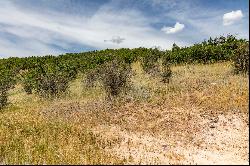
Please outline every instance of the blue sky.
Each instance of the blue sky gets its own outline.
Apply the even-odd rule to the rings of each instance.
[[[21,57],[26,56],[55,55],[70,52],[78,52],[111,48],[158,47],[162,49],[170,49],[174,42],[181,46],[188,46],[201,41],[210,37],[229,34],[236,34],[240,38],[249,39],[249,15],[249,0],[0,0],[0,58],[15,56]]]

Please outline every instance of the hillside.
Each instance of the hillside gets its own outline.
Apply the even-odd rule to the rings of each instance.
[[[177,66],[173,68],[174,75],[170,84],[157,83],[157,78],[153,79],[143,73],[139,63],[134,63],[133,68],[136,73],[133,78],[134,90],[128,96],[117,99],[114,104],[107,103],[105,99],[105,92],[99,87],[85,89],[79,79],[71,83],[69,95],[52,101],[43,100],[35,95],[27,95],[19,84],[11,91],[10,96],[11,105],[1,112],[1,162],[12,164],[38,163],[43,164],[102,164],[106,163],[161,164],[165,163],[174,164],[196,163],[201,164],[209,163],[214,164],[248,164],[248,123],[248,94],[248,78],[243,76],[236,76],[231,74],[231,65],[227,63],[220,63],[209,65],[189,65]]]
[[[189,47],[181,48],[175,45],[172,50],[161,51],[156,49],[148,49],[144,48],[95,51],[84,53],[55,56],[4,59],[0,60],[0,147],[0,164],[7,164],[249,164],[249,103],[249,46],[248,41],[240,40],[229,36],[225,38],[218,38]]]

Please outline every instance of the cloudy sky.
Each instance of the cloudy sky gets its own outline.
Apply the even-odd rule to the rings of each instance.
[[[229,34],[237,34],[238,38],[242,38],[249,39],[249,15],[249,0],[0,0],[0,58],[4,58],[12,56],[24,57],[22,56],[55,55],[70,52],[81,52],[85,51],[112,48],[159,47],[163,49],[170,49],[175,41],[176,45],[184,46],[188,46],[201,41],[210,37]]]

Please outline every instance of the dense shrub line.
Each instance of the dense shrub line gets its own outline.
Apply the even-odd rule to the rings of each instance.
[[[236,73],[249,73],[249,45],[248,41],[241,39],[236,39],[236,37],[232,35],[225,36],[227,37],[222,36],[199,43],[189,47],[180,47],[174,43],[171,50],[162,51],[155,48],[140,48],[130,49],[126,48],[118,49],[110,49],[79,53],[68,53],[63,55],[55,56],[50,55],[42,57],[29,57],[21,58],[13,57],[6,59],[0,59],[0,109],[6,105],[7,103],[8,90],[14,85],[15,79],[23,85],[25,91],[29,94],[34,92],[44,97],[57,96],[66,91],[70,81],[72,81],[76,77],[78,73],[87,73],[86,85],[93,86],[90,84],[99,79],[106,91],[111,96],[117,96],[123,88],[128,83],[130,72],[130,64],[138,60],[141,61],[142,67],[145,72],[152,75],[159,74],[162,76],[162,82],[169,83],[172,74],[171,69],[171,65],[186,63],[212,63],[220,61],[233,61]],[[159,60],[162,60],[162,70],[159,69]]]

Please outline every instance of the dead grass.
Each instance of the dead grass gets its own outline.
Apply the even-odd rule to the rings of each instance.
[[[219,144],[225,140],[219,139],[211,145],[205,141],[210,136],[204,131],[211,131],[211,121],[218,118],[237,116],[245,126],[236,133],[236,129],[231,131],[239,135],[248,128],[248,100],[249,94],[248,77],[243,75],[233,75],[231,65],[227,63],[220,63],[208,65],[186,65],[173,67],[173,77],[169,85],[160,82],[161,78],[149,76],[142,71],[139,63],[133,63],[133,69],[135,73],[132,78],[132,85],[128,94],[121,96],[113,103],[105,101],[105,92],[101,86],[90,88],[85,88],[80,78],[72,82],[68,95],[52,101],[39,99],[35,94],[26,95],[20,86],[11,91],[10,100],[12,104],[0,113],[0,162],[6,164],[125,164],[184,164],[205,163],[210,161],[197,157],[192,158],[187,155],[196,156],[195,152],[202,154],[205,148],[215,148],[219,146],[221,153],[235,149],[231,146],[225,150]],[[233,139],[230,143],[237,143],[237,148],[242,148],[238,154],[226,154],[226,160],[230,161],[230,157],[244,164],[246,157],[242,159],[236,157],[246,155],[249,148],[245,146],[249,139],[244,135],[245,140]],[[217,133],[218,137],[224,132],[222,127],[221,132]]]
[[[109,154],[103,150],[103,144],[108,144],[98,138],[101,136],[92,133],[85,124],[80,124],[74,121],[64,121],[58,118],[50,119],[45,116],[41,116],[39,110],[26,109],[24,110],[4,112],[0,116],[0,150],[1,148],[0,157],[1,163],[10,164],[97,164],[101,163],[112,164],[121,164],[123,161]]]

